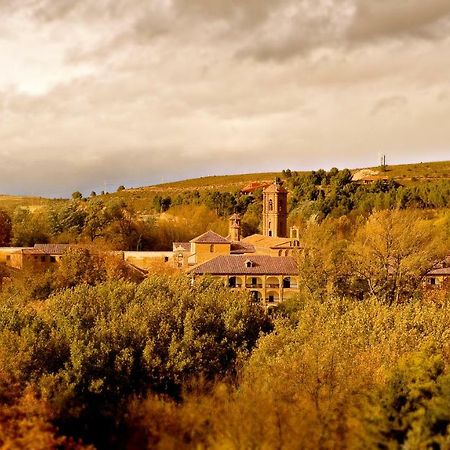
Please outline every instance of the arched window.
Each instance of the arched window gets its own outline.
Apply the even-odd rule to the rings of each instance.
[[[268,203],[269,211],[273,211],[273,200],[271,199],[270,198]]]
[[[210,247],[210,252],[213,253],[214,251],[214,244],[211,244]]]

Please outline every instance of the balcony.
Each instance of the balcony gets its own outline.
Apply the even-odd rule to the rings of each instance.
[[[257,283],[255,284],[246,284],[246,288],[251,289],[251,288],[256,289],[254,288],[259,289],[260,289],[264,286],[261,284]]]

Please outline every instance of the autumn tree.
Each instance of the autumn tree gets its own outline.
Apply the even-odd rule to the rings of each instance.
[[[366,281],[371,295],[388,304],[408,299],[417,290],[425,273],[444,256],[447,249],[443,245],[443,235],[442,230],[436,227],[432,221],[423,219],[415,212],[389,211],[381,211],[371,215],[365,225],[361,227],[351,247],[351,256],[354,266],[356,276]]]
[[[12,220],[12,232],[13,236],[12,240],[12,244],[16,246],[32,246],[36,243],[45,243],[49,241],[49,233],[50,235],[48,217],[45,210],[41,209],[32,212],[28,209],[22,208],[18,208],[14,213]]]
[[[0,210],[0,247],[4,246],[8,246],[10,244],[12,235],[12,223],[11,218],[7,212],[1,209]]]

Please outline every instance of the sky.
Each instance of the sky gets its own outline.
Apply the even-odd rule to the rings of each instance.
[[[198,176],[253,172],[375,166],[384,153],[388,164],[450,159],[450,0],[35,0],[0,0],[0,193],[57,197],[79,190],[85,193],[115,190],[119,185],[142,186]]]

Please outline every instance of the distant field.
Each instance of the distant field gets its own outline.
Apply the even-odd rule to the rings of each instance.
[[[170,183],[166,183],[137,189],[139,190],[166,191],[181,191],[197,189],[197,190],[212,189],[220,190],[223,189],[230,190],[234,188],[241,189],[244,185],[254,181],[261,181],[272,180],[281,175],[279,172],[271,172],[267,173],[240,174],[236,175],[211,176],[184,180]]]
[[[429,180],[447,179],[450,180],[450,161],[444,161],[442,162],[426,162],[422,163],[388,166],[387,170],[384,174],[386,177],[397,179],[400,183],[405,182],[405,184],[419,182],[423,182]],[[378,170],[375,166],[373,169]]]
[[[246,184],[253,181],[260,181],[271,180],[282,175],[280,172],[272,172],[268,173],[259,173],[236,175],[212,176],[185,180],[171,183],[167,183],[136,189],[131,189],[128,191],[146,191],[161,192],[182,191],[196,189],[200,190],[211,189],[229,191],[242,188]],[[418,182],[435,179],[450,179],[450,161],[436,162],[387,166],[387,171],[381,174],[387,177],[406,182]],[[373,170],[379,170],[379,167],[372,167]],[[353,172],[360,169],[352,169]]]
[[[26,207],[32,210],[40,207],[46,205],[55,200],[52,200],[40,197],[13,196],[9,195],[0,195],[0,208],[7,210],[13,210],[18,207]]]
[[[281,176],[281,172],[269,172],[267,173],[259,173],[232,175],[210,176],[144,187],[127,189],[123,191],[107,194],[102,197],[106,200],[115,198],[124,200],[133,206],[135,210],[145,212],[151,210],[153,199],[156,195],[167,196],[175,196],[183,191],[200,190],[214,190],[224,192],[233,192],[239,190],[247,184],[253,181],[269,181]],[[422,163],[388,166],[386,172],[380,173],[384,176],[395,179],[402,184],[409,185],[444,179],[450,180],[450,160],[441,162],[426,162]],[[19,206],[34,208],[59,200],[53,200],[37,197],[0,196],[0,207],[11,210]],[[379,167],[372,167],[373,170],[379,170]],[[295,167],[290,169],[294,171]],[[351,169],[355,171],[360,169]]]

